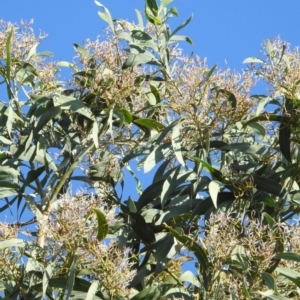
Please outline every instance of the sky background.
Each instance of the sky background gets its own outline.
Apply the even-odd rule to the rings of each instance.
[[[246,57],[259,55],[261,45],[264,39],[272,39],[279,35],[294,46],[300,45],[298,24],[300,7],[300,1],[290,0],[247,0],[211,0],[207,1],[195,0],[175,0],[171,5],[176,6],[179,12],[179,18],[175,18],[172,22],[174,30],[174,23],[179,25],[193,13],[193,21],[180,33],[190,36],[194,43],[194,48],[182,42],[181,46],[187,54],[193,51],[202,58],[207,57],[209,65],[217,64],[222,67],[226,59],[230,68],[239,70],[243,67],[242,62]],[[27,20],[34,19],[34,29],[45,31],[49,35],[39,49],[53,51],[56,60],[71,60],[74,54],[72,43],[83,44],[84,39],[89,38],[93,39],[103,34],[103,29],[108,25],[97,16],[98,9],[93,0],[65,0],[61,1],[11,0],[1,6],[0,18],[7,21],[18,22],[22,19]],[[100,0],[100,2],[109,9],[113,18],[121,18],[130,21],[137,21],[134,9],[143,10],[144,0]]]

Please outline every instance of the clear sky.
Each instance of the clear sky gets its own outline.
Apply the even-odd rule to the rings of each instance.
[[[194,47],[181,44],[188,54],[192,51],[202,57],[208,57],[208,62],[211,66],[217,63],[219,66],[223,66],[226,59],[231,68],[239,70],[243,67],[242,62],[246,57],[259,55],[261,43],[267,38],[271,39],[279,35],[294,46],[300,45],[299,21],[300,1],[294,0],[210,0],[175,0],[172,4],[178,8],[179,18],[174,18],[173,24],[184,22],[192,13],[194,17],[191,23],[181,33],[191,37],[194,42]],[[1,7],[0,18],[7,21],[18,22],[22,19],[27,20],[34,18],[34,27],[50,34],[39,49],[53,51],[57,60],[71,60],[73,53],[72,43],[82,44],[85,38],[94,38],[103,33],[102,29],[107,25],[97,15],[98,8],[92,0],[64,0],[60,1],[10,0],[3,3]],[[110,10],[113,18],[122,18],[132,21],[136,21],[134,9],[143,10],[144,0],[98,0]]]

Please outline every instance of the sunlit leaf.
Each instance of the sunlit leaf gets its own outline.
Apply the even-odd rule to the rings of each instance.
[[[94,209],[94,211],[96,214],[98,222],[98,229],[97,238],[99,241],[103,240],[106,236],[108,232],[108,224],[107,220],[105,216],[100,210],[96,209]]]

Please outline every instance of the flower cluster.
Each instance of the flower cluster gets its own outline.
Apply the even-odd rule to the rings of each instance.
[[[214,293],[219,292],[219,293],[226,292],[236,294],[240,299],[244,299],[243,291],[242,287],[246,280],[247,288],[251,291],[260,290],[261,286],[260,277],[255,275],[267,271],[274,261],[275,251],[279,241],[285,244],[286,248],[289,240],[283,237],[286,227],[279,224],[272,228],[262,223],[258,219],[248,217],[247,220],[242,222],[238,218],[232,217],[227,213],[219,212],[211,215],[206,227],[204,243],[207,248],[208,253],[213,266],[215,276],[213,284],[213,288]]]
[[[90,274],[84,274],[92,281],[99,280],[101,289],[102,287],[112,295],[124,296],[129,294],[127,287],[134,276],[135,272],[131,270],[131,264],[128,260],[128,249],[119,249],[112,241],[97,241],[98,221],[93,209],[100,209],[106,217],[108,224],[112,225],[115,221],[115,206],[107,207],[101,198],[93,196],[85,196],[80,194],[73,197],[69,195],[65,194],[53,204],[51,211],[48,217],[47,229],[45,233],[45,259],[47,263],[55,263],[56,267],[56,275],[63,274],[67,274],[75,256],[77,257],[77,262],[76,266],[78,270],[90,270]]]
[[[236,72],[231,73],[230,69],[223,71],[216,69],[211,73],[207,65],[206,60],[201,61],[197,56],[193,58],[181,56],[180,52],[175,48],[177,63],[173,68],[172,78],[167,83],[168,97],[166,100],[171,110],[171,113],[184,119],[189,130],[189,136],[202,140],[203,136],[203,132],[208,132],[210,136],[215,132],[223,133],[229,126],[246,117],[252,104],[249,95],[250,88],[255,84],[255,81],[249,72],[244,72],[240,74]]]

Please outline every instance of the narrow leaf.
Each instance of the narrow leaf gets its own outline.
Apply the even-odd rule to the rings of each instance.
[[[101,18],[108,23],[113,33],[114,31],[114,26],[112,18],[110,13],[108,9],[99,2],[97,1],[95,1],[96,5],[97,5],[103,9],[103,12],[100,12],[99,10],[98,14],[100,17]]]
[[[100,210],[96,209],[94,209],[95,214],[96,213],[98,221],[98,229],[97,238],[99,241],[103,240],[106,236],[108,232],[108,223],[105,216]]]

